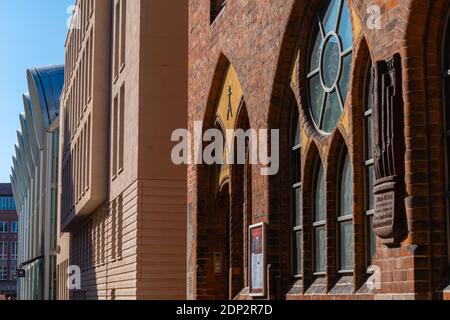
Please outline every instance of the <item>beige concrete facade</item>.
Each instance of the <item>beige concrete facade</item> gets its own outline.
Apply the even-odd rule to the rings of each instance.
[[[186,168],[173,165],[170,158],[172,145],[169,138],[175,129],[187,127],[187,3],[176,1],[131,0],[100,1],[78,1],[81,29],[73,29],[69,32],[66,47],[66,79],[62,99],[61,123],[60,202],[58,278],[60,299],[185,299],[186,293]],[[66,272],[69,264],[81,267],[81,289],[68,291],[65,287]]]

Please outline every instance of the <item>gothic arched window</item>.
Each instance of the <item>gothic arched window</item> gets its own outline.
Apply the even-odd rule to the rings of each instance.
[[[309,106],[312,118],[318,130],[325,133],[330,133],[335,127],[342,113],[349,90],[350,77],[352,62],[352,31],[350,15],[347,1],[343,0],[327,0],[326,4],[318,15],[315,24],[314,35],[312,39],[309,66],[307,73],[307,81],[309,96]]]
[[[294,274],[299,277],[302,273],[302,255],[303,225],[302,202],[301,164],[301,141],[299,117],[296,103],[292,108],[291,121],[291,158],[292,196],[293,228],[294,258],[295,256],[294,267]]]
[[[339,238],[339,267],[341,272],[351,272],[353,269],[353,254],[354,250],[353,241],[353,209],[352,211],[353,203],[353,176],[351,159],[345,147],[342,152],[340,162],[339,185],[340,186],[339,193],[339,213],[337,219]]]
[[[326,272],[326,232],[325,228],[326,224],[326,191],[325,174],[323,166],[319,157],[317,158],[315,167],[314,194],[314,202],[313,206],[314,210],[313,228],[314,258],[314,267],[315,273],[322,273]]]
[[[364,138],[365,136],[364,151],[365,177],[365,206],[366,228],[366,249],[367,265],[368,267],[372,265],[372,258],[376,251],[376,237],[372,226],[375,209],[374,184],[375,180],[374,161],[372,147],[372,120],[373,98],[374,79],[371,66],[371,62],[369,62],[366,71],[364,100]]]

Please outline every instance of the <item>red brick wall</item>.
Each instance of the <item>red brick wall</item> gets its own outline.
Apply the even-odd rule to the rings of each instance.
[[[440,298],[447,268],[447,248],[443,144],[441,47],[445,18],[449,3],[445,0],[376,0],[382,11],[381,30],[369,30],[365,22],[370,18],[366,7],[374,2],[367,0],[348,0],[349,6],[354,9],[362,29],[361,37],[354,39],[352,83],[347,103],[349,119],[348,127],[340,123],[336,132],[329,137],[322,137],[316,132],[308,119],[303,69],[312,22],[321,1],[315,0],[309,2],[289,0],[265,1],[248,1],[228,0],[225,9],[211,26],[208,0],[189,0],[190,29],[189,48],[189,126],[192,131],[194,121],[205,121],[204,128],[212,127],[215,106],[227,64],[233,63],[242,85],[251,129],[281,128],[281,152],[287,155],[282,157],[279,175],[265,178],[259,174],[259,166],[252,166],[252,202],[253,222],[268,221],[268,262],[271,266],[271,297],[295,299],[373,299],[417,299]],[[403,95],[405,115],[405,172],[406,194],[405,202],[409,236],[398,248],[387,248],[379,244],[374,263],[381,268],[382,289],[372,293],[364,288],[366,264],[364,205],[364,174],[362,165],[363,125],[363,91],[365,72],[369,57],[374,61],[391,58],[396,53],[400,53],[402,60]],[[327,173],[328,238],[327,243],[328,271],[325,279],[319,281],[312,276],[311,233],[306,229],[304,236],[305,276],[298,282],[291,278],[290,190],[287,152],[289,113],[294,100],[298,105],[302,123],[308,138],[308,145],[302,163],[305,225],[308,221],[313,159],[320,155]],[[354,165],[354,238],[355,245],[354,274],[351,280],[353,290],[339,293],[334,289],[340,281],[335,269],[335,249],[336,178],[338,151],[345,142]],[[206,293],[199,289],[208,278],[208,272],[198,271],[199,257],[207,248],[197,246],[202,228],[208,228],[206,217],[210,214],[212,193],[208,187],[207,167],[190,165],[188,172],[188,201],[191,205],[188,268],[188,297],[202,299]],[[290,86],[292,65],[297,54],[298,85]]]

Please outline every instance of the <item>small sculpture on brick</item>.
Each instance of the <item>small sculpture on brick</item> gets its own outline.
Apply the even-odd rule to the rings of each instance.
[[[375,165],[375,212],[373,224],[373,228],[378,237],[382,239],[383,244],[390,246],[397,246],[407,235],[405,207],[404,199],[405,195],[404,166],[405,153],[404,132],[404,108],[402,94],[402,71],[400,54],[397,54],[387,61],[378,61],[374,67],[374,84],[373,101],[374,105],[373,116],[373,149]]]

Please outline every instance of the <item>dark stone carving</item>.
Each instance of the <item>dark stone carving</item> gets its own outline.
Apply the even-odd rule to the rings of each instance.
[[[385,245],[390,246],[398,245],[407,235],[404,196],[405,192],[404,173],[404,110],[402,95],[402,72],[400,55],[396,54],[393,58],[387,61],[378,61],[374,67],[373,118],[373,150],[375,166],[375,212],[373,226],[375,232],[382,240]]]

